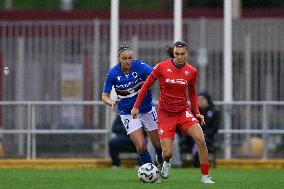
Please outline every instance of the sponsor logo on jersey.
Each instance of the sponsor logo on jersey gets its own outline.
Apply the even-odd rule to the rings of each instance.
[[[128,88],[132,85],[135,85],[141,81],[143,80],[140,78],[138,78],[134,81],[130,81],[126,83],[122,84],[117,84],[115,85],[115,89],[119,89],[119,90],[123,89],[127,89]]]
[[[171,69],[167,69],[167,72],[172,72],[172,70]]]
[[[174,84],[175,83],[183,85],[186,85],[187,83],[188,82],[184,79],[166,79],[166,82],[169,83],[173,83]]]
[[[189,71],[185,71],[185,75],[189,75]]]
[[[134,78],[137,78],[138,75],[137,72],[133,72],[132,75]]]

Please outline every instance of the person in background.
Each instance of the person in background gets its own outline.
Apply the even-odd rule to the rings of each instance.
[[[117,115],[113,123],[112,128],[112,132],[114,135],[115,136],[111,138],[108,143],[109,147],[109,154],[112,160],[112,164],[113,168],[117,168],[121,166],[121,160],[119,156],[120,153],[125,152],[134,152],[136,151],[135,146],[132,141],[130,137],[128,136],[123,124],[119,116],[120,115]]]
[[[167,179],[170,175],[171,161],[173,154],[173,141],[175,137],[176,129],[179,128],[184,135],[191,136],[197,145],[199,153],[199,158],[201,163],[200,167],[201,171],[201,182],[205,184],[210,184],[214,183],[208,175],[209,169],[208,152],[203,132],[200,125],[205,124],[203,115],[199,111],[196,90],[196,86],[197,72],[195,68],[187,62],[189,51],[187,43],[180,41],[174,43],[173,47],[169,47],[165,50],[171,58],[157,64],[143,85],[131,112],[133,119],[136,119],[139,114],[139,109],[142,102],[148,91],[157,79],[159,80],[160,90],[160,97],[158,109],[158,131],[161,142],[164,162],[160,174],[163,179]],[[192,113],[187,102],[187,91],[193,112]]]

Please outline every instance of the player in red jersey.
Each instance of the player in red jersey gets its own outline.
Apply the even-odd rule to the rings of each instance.
[[[172,152],[172,146],[175,135],[176,127],[179,127],[182,133],[193,138],[198,147],[199,152],[200,166],[202,177],[201,182],[208,184],[214,183],[208,175],[209,168],[208,157],[208,152],[202,129],[200,124],[205,124],[204,117],[200,114],[197,101],[197,96],[195,87],[197,71],[194,67],[187,63],[187,58],[189,53],[188,46],[185,42],[177,41],[172,48],[168,48],[167,51],[171,58],[159,63],[148,77],[141,90],[134,106],[131,112],[133,118],[137,118],[139,112],[139,108],[144,97],[153,84],[156,80],[160,80],[160,97],[158,109],[158,128],[159,136],[161,141],[163,157],[164,160],[161,172],[161,177],[165,179],[169,177],[171,164]],[[189,98],[194,114],[191,113],[190,108],[187,102],[187,91]]]

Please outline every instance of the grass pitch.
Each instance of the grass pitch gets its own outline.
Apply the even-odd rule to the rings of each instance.
[[[133,169],[122,168],[117,170],[109,169],[0,169],[0,188],[3,189],[133,189],[131,188],[140,189],[156,188],[167,189],[198,189],[202,188],[219,189],[284,189],[284,169],[222,169],[220,168],[212,169],[210,174],[217,183],[210,185],[205,185],[200,183],[200,178],[199,169],[188,168],[178,169],[173,169],[169,178],[160,183],[152,184],[145,184],[140,182],[137,176],[137,170],[133,168]]]

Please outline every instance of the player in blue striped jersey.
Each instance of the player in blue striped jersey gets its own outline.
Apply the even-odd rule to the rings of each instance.
[[[159,165],[163,162],[161,151],[161,146],[157,130],[157,114],[155,108],[152,103],[152,93],[149,91],[143,101],[139,111],[138,119],[132,119],[131,111],[142,86],[145,81],[152,71],[152,68],[142,60],[134,60],[132,48],[128,44],[124,44],[119,47],[118,55],[119,63],[112,68],[111,68],[106,77],[103,90],[102,99],[105,104],[111,106],[113,110],[115,105],[117,105],[121,119],[136,148],[142,163],[152,163],[151,157],[148,152],[143,130],[144,129],[148,135],[157,153],[156,160]],[[118,97],[117,100],[110,99],[110,94],[113,87]]]

